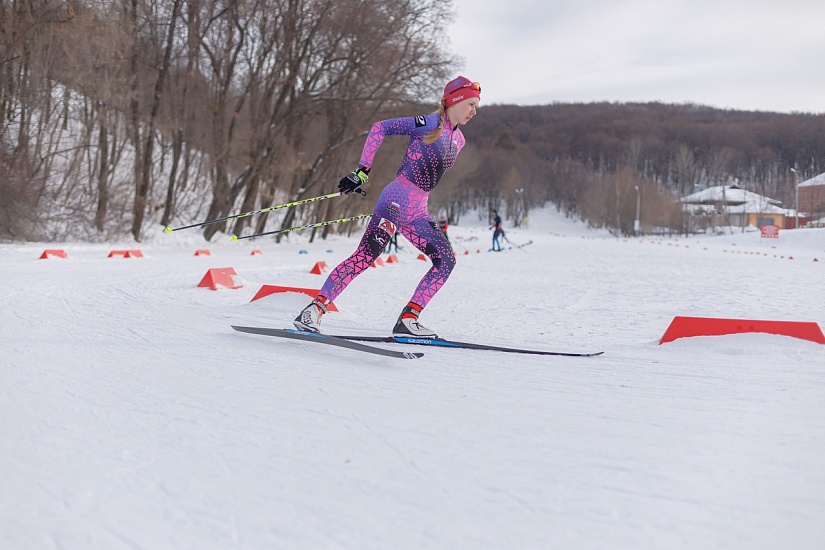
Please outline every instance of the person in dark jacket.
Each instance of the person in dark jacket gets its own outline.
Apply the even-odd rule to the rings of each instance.
[[[441,215],[438,222],[439,227],[442,232],[449,242],[449,238],[447,232],[449,225],[447,217],[445,215]]]
[[[492,241],[492,251],[501,251],[502,249],[499,239],[503,236],[502,221],[496,210],[492,210],[493,216],[494,214],[493,224],[490,228],[494,230]]]

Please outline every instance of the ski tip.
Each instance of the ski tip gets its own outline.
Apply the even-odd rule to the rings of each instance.
[[[173,232],[173,229],[169,226],[167,226],[164,231],[168,234]]]

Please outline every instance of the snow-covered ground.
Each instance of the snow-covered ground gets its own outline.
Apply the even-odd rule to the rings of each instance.
[[[421,321],[448,338],[565,351],[605,351],[596,358],[549,357],[383,345],[426,353],[418,361],[396,360],[326,346],[236,333],[229,324],[287,326],[309,298],[292,292],[250,301],[263,284],[318,288],[324,277],[308,273],[318,260],[333,265],[353,250],[355,238],[309,243],[300,234],[277,246],[272,240],[205,243],[195,233],[179,232],[141,244],[0,244],[0,549],[452,549],[641,548],[822,549],[825,531],[825,345],[790,337],[757,333],[680,339],[660,346],[658,341],[675,315],[816,322],[825,328],[825,228],[782,231],[779,240],[761,239],[757,233],[672,239],[616,239],[549,212],[531,213],[531,228],[508,230],[510,240],[533,245],[489,254],[490,233],[483,223],[450,227],[460,260],[452,278],[425,311]],[[326,331],[387,333],[428,265],[408,248],[400,252],[401,263],[368,270],[336,302],[341,311],[324,317]],[[210,267],[235,269],[244,288],[214,291],[196,286]],[[107,258],[109,250],[138,248],[144,258]],[[64,249],[69,258],[37,259],[45,249]]]

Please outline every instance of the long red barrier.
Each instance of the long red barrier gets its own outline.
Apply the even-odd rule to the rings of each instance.
[[[673,341],[678,338],[701,336],[715,336],[742,333],[757,332],[789,336],[815,342],[821,344],[825,344],[825,336],[817,323],[813,322],[757,320],[717,318],[676,316],[660,340],[660,344]]]
[[[263,285],[252,299],[251,302],[255,301],[275,293],[290,292],[303,293],[313,298],[317,297],[319,290],[306,288],[280,286],[274,285]],[[331,302],[327,304],[328,311],[335,312],[339,311],[334,304]]]

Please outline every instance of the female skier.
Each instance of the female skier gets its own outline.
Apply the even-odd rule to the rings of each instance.
[[[429,193],[438,183],[443,174],[452,167],[466,140],[458,126],[467,123],[475,114],[480,101],[480,85],[460,75],[445,86],[439,109],[434,114],[384,120],[372,125],[362,152],[358,168],[340,181],[339,190],[346,194],[356,192],[367,180],[375,155],[386,136],[410,135],[406,154],[394,180],[385,186],[377,202],[370,221],[355,252],[333,270],[319,291],[318,297],[299,313],[293,324],[300,330],[318,332],[321,318],[327,310],[327,304],[332,301],[379,256],[392,236],[398,231],[419,250],[430,258],[432,266],[419,283],[407,305],[403,309],[393,329],[393,335],[436,338],[436,333],[417,322],[420,313],[446,281],[455,265],[455,256],[447,238],[430,216],[427,207]]]

